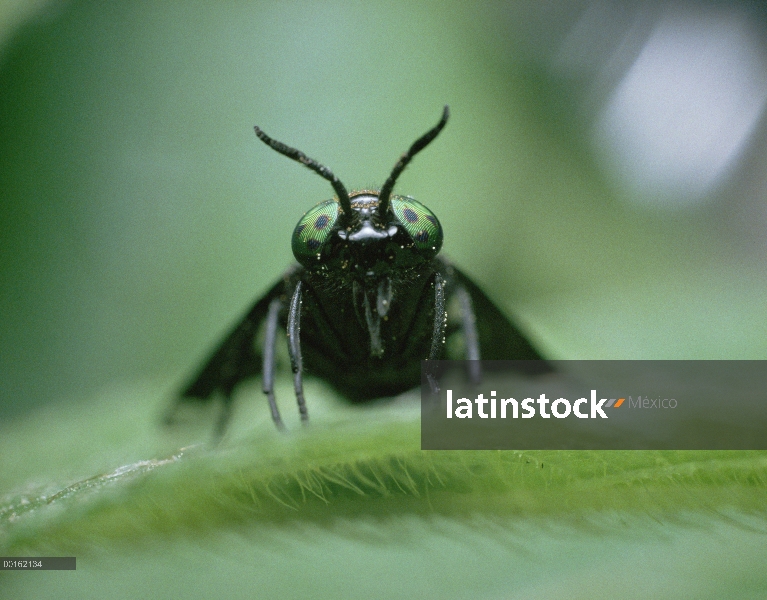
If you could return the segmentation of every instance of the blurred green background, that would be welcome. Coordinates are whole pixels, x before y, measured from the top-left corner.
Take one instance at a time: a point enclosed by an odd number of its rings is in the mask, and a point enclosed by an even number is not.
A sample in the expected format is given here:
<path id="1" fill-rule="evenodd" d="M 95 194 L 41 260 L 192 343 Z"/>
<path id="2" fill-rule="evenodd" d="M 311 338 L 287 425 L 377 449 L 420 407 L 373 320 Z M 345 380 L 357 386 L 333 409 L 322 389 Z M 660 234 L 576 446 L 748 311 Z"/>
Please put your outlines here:
<path id="1" fill-rule="evenodd" d="M 438 140 L 416 159 L 400 179 L 396 190 L 427 204 L 439 217 L 446 233 L 444 251 L 505 310 L 515 315 L 543 352 L 552 358 L 767 359 L 767 277 L 763 267 L 766 244 L 764 84 L 757 73 L 765 54 L 764 13 L 746 3 L 652 5 L 636 8 L 630 3 L 400 2 L 100 2 L 86 0 L 67 2 L 0 2 L 0 419 L 14 428 L 33 408 L 120 395 L 113 390 L 149 387 L 155 395 L 147 404 L 160 411 L 166 398 L 251 302 L 268 288 L 291 262 L 289 235 L 303 212 L 333 193 L 327 182 L 263 146 L 253 134 L 253 124 L 331 167 L 349 188 L 379 186 L 400 154 L 438 119 L 442 105 L 450 104 L 452 120 Z M 619 111 L 650 45 L 669 23 L 694 41 L 716 30 L 724 48 L 742 48 L 748 103 L 698 107 L 714 117 L 719 106 L 749 106 L 748 119 L 725 159 L 715 156 L 728 120 L 699 144 L 712 159 L 687 172 L 658 150 L 659 167 L 628 153 L 622 136 L 651 128 Z M 681 122 L 671 120 L 661 133 L 684 151 L 698 147 Z M 670 181 L 651 176 L 661 167 L 673 170 Z M 706 95 L 692 86 L 688 103 Z"/>
<path id="2" fill-rule="evenodd" d="M 399 154 L 438 118 L 442 104 L 450 104 L 453 117 L 445 134 L 404 173 L 397 190 L 417 197 L 439 215 L 446 232 L 445 251 L 504 308 L 518 315 L 542 349 L 555 358 L 765 358 L 765 286 L 762 231 L 743 231 L 742 186 L 727 185 L 711 201 L 675 209 L 625 201 L 630 192 L 599 164 L 590 131 L 599 107 L 583 103 L 583 82 L 554 68 L 530 41 L 530 29 L 561 38 L 589 4 L 550 5 L 548 12 L 514 4 L 415 3 L 125 2 L 110 4 L 84 1 L 44 5 L 18 28 L 6 28 L 0 63 L 0 373 L 2 415 L 55 399 L 90 394 L 117 381 L 180 377 L 292 260 L 288 238 L 302 212 L 333 193 L 327 183 L 259 144 L 252 130 L 254 123 L 330 166 L 350 188 L 381 184 Z"/>

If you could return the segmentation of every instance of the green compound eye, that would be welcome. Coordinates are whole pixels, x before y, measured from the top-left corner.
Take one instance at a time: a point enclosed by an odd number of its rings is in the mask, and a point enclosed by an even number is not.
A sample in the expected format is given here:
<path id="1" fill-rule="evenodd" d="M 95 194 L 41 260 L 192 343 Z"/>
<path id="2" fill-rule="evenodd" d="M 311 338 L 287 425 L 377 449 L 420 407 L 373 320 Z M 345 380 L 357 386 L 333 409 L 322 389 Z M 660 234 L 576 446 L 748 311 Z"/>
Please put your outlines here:
<path id="1" fill-rule="evenodd" d="M 322 202 L 311 209 L 300 219 L 293 233 L 292 240 L 292 250 L 295 257 L 299 262 L 305 265 L 318 257 L 322 246 L 328 238 L 339 216 L 339 203 L 335 200 L 328 200 Z"/>
<path id="2" fill-rule="evenodd" d="M 427 252 L 433 256 L 439 252 L 443 241 L 443 235 L 441 226 L 435 215 L 425 206 L 410 197 L 393 196 L 391 200 L 392 211 L 413 240 L 417 249 Z"/>

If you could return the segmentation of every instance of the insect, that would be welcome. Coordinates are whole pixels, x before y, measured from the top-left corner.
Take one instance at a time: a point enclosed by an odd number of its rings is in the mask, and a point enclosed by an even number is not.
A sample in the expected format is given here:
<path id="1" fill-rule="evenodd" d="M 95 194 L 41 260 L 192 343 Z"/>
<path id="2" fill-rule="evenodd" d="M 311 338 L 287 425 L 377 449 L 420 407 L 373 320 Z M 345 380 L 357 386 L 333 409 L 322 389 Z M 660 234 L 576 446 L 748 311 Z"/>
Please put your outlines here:
<path id="1" fill-rule="evenodd" d="M 306 166 L 331 183 L 337 197 L 319 203 L 302 216 L 292 234 L 292 251 L 297 260 L 229 333 L 179 395 L 178 403 L 222 397 L 224 406 L 216 430 L 221 436 L 229 418 L 233 390 L 242 381 L 261 373 L 271 415 L 278 429 L 284 427 L 274 396 L 275 358 L 278 327 L 286 331 L 296 399 L 302 422 L 309 420 L 302 383 L 305 372 L 324 379 L 353 402 L 398 394 L 421 384 L 421 359 L 434 360 L 444 356 L 446 336 L 463 335 L 463 358 L 542 360 L 538 352 L 478 286 L 439 253 L 443 243 L 443 229 L 434 213 L 414 198 L 392 194 L 396 180 L 414 156 L 434 140 L 448 122 L 449 110 L 446 105 L 439 123 L 418 139 L 398 161 L 380 190 L 348 191 L 331 170 L 295 149 L 271 138 L 256 126 L 257 137 L 274 150 Z M 264 340 L 261 348 L 255 346 L 259 332 Z M 545 361 L 532 370 L 547 371 Z M 477 380 L 479 372 L 474 368 L 471 375 Z"/>

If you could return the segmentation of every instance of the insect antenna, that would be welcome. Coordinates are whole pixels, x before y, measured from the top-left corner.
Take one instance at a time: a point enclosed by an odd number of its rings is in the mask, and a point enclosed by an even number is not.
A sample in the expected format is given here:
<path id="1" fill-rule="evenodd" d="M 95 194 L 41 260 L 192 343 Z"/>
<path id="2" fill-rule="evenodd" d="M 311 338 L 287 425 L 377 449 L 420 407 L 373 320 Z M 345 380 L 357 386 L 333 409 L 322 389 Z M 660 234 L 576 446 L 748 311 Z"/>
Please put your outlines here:
<path id="1" fill-rule="evenodd" d="M 258 138 L 274 150 L 302 164 L 318 174 L 331 183 L 337 195 L 343 213 L 348 220 L 353 214 L 348 192 L 342 183 L 332 172 L 329 168 L 308 157 L 302 152 L 283 143 L 273 139 L 266 134 L 257 126 L 254 126 L 255 132 Z"/>
<path id="2" fill-rule="evenodd" d="M 397 179 L 415 155 L 428 145 L 441 131 L 444 127 L 449 117 L 449 107 L 445 104 L 442 116 L 438 124 L 413 143 L 409 150 L 403 155 L 395 165 L 391 173 L 381 189 L 379 196 L 378 214 L 381 219 L 385 219 L 385 215 L 388 213 L 390 196 Z"/>

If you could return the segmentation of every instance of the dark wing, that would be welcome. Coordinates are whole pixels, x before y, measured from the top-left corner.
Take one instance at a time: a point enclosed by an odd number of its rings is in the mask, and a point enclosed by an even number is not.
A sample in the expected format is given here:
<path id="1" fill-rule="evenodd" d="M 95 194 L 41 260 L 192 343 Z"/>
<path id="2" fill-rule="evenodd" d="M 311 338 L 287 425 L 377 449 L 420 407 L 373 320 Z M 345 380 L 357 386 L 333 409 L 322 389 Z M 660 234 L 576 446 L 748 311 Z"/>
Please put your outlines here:
<path id="1" fill-rule="evenodd" d="M 266 316 L 270 302 L 275 298 L 285 297 L 286 280 L 282 279 L 260 298 L 234 329 L 229 333 L 179 395 L 178 402 L 207 401 L 218 393 L 222 394 L 225 400 L 229 398 L 235 386 L 245 379 L 261 374 L 261 354 L 255 349 L 255 338 Z"/>
<path id="2" fill-rule="evenodd" d="M 448 268 L 448 280 L 455 289 L 463 287 L 470 296 L 475 316 L 477 332 L 479 340 L 480 356 L 482 360 L 531 360 L 542 361 L 536 365 L 530 365 L 522 370 L 532 373 L 541 373 L 550 371 L 551 367 L 527 339 L 506 315 L 502 313 L 480 288 L 466 275 L 451 264 Z"/>

